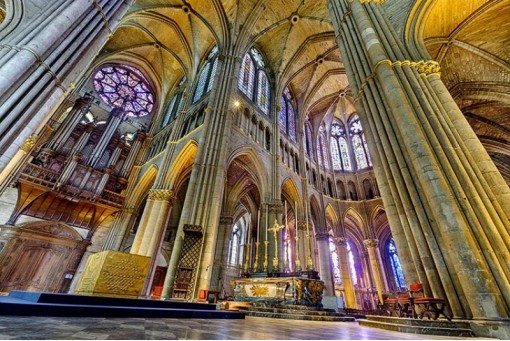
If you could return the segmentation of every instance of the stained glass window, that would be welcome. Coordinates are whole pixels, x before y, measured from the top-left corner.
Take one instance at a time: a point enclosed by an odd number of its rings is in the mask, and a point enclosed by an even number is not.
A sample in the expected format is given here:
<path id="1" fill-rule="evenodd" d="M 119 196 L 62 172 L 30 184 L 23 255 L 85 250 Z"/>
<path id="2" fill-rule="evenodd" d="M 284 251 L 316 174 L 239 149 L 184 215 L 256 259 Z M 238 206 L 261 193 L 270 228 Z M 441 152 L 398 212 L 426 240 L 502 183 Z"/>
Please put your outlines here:
<path id="1" fill-rule="evenodd" d="M 255 75 L 255 69 L 254 64 L 250 55 L 251 54 L 245 54 L 241 67 L 241 75 L 239 76 L 238 85 L 239 88 L 248 98 L 253 99 L 253 90 Z"/>
<path id="2" fill-rule="evenodd" d="M 354 115 L 350 120 L 349 125 L 349 131 L 351 136 L 351 140 L 353 149 L 357 164 L 357 169 L 363 169 L 368 167 L 372 165 L 363 131 L 360 120 L 358 115 Z"/>
<path id="3" fill-rule="evenodd" d="M 335 243 L 334 242 L 332 238 L 330 236 L 329 241 L 329 247 L 331 255 L 333 266 L 333 270 L 334 280 L 336 284 L 341 284 L 341 274 L 339 265 L 338 260 L 338 256 Z"/>
<path id="4" fill-rule="evenodd" d="M 396 285 L 397 285 L 398 288 L 407 288 L 407 286 L 399 258 L 394 242 L 391 238 L 388 243 L 388 252 Z"/>
<path id="5" fill-rule="evenodd" d="M 149 83 L 143 73 L 134 67 L 122 65 L 109 66 L 105 66 L 98 70 L 94 76 L 94 87 L 103 102 L 110 107 L 122 108 L 127 116 L 134 117 L 142 117 L 150 114 L 154 106 L 154 96 L 149 86 Z"/>
<path id="6" fill-rule="evenodd" d="M 269 88 L 268 79 L 266 74 L 263 70 L 259 70 L 258 75 L 258 79 L 257 100 L 257 104 L 262 111 L 266 114 L 268 114 L 269 110 Z"/>
<path id="7" fill-rule="evenodd" d="M 333 169 L 337 171 L 341 171 L 342 169 L 340 154 L 339 148 L 336 137 L 331 136 L 330 141 L 331 154 L 332 162 Z"/>
<path id="8" fill-rule="evenodd" d="M 292 97 L 288 88 L 286 88 L 283 93 L 280 100 L 281 109 L 280 107 L 279 117 L 280 129 L 286 134 L 294 141 L 296 141 L 296 131 L 295 114 Z"/>
<path id="9" fill-rule="evenodd" d="M 324 166 L 326 169 L 330 169 L 330 166 L 328 157 L 326 141 L 325 134 L 325 129 L 322 125 L 319 129 L 318 139 L 319 153 L 319 164 Z"/>
<path id="10" fill-rule="evenodd" d="M 352 171 L 352 167 L 350 159 L 348 145 L 346 140 L 344 137 L 340 137 L 338 140 L 341 155 L 342 159 L 342 163 L 345 171 Z"/>
<path id="11" fill-rule="evenodd" d="M 230 243 L 229 262 L 227 262 L 231 265 L 238 265 L 239 252 L 239 248 L 241 241 L 241 232 L 240 221 L 233 226 Z"/>
<path id="12" fill-rule="evenodd" d="M 359 135 L 355 135 L 352 137 L 352 141 L 354 153 L 355 156 L 358 169 L 363 169 L 368 167 L 367 159 L 365 154 L 363 145 L 362 144 L 361 138 Z"/>
<path id="13" fill-rule="evenodd" d="M 312 140 L 313 142 L 311 130 L 309 123 L 307 123 L 309 122 L 305 123 L 304 128 L 306 136 L 305 141 L 305 145 L 307 154 L 313 159 L 315 159 L 313 151 L 313 145 Z"/>
<path id="14" fill-rule="evenodd" d="M 195 90 L 195 93 L 193 97 L 193 103 L 194 103 L 201 99 L 205 94 L 211 90 L 213 85 L 218 62 L 217 55 L 218 49 L 216 45 L 211 51 L 207 57 L 207 61 L 205 65 L 200 74 L 197 86 Z"/>
<path id="15" fill-rule="evenodd" d="M 167 111 L 162 122 L 161 127 L 165 127 L 171 120 L 174 106 L 175 106 L 178 95 L 174 95 L 168 106 Z"/>
<path id="16" fill-rule="evenodd" d="M 354 285 L 357 285 L 357 274 L 355 264 L 354 257 L 350 244 L 350 242 L 347 242 L 347 248 L 348 260 L 350 268 L 352 281 Z"/>
<path id="17" fill-rule="evenodd" d="M 287 105 L 285 100 L 283 96 L 281 98 L 281 104 L 280 102 L 281 107 L 279 113 L 279 119 L 280 129 L 286 133 L 287 131 Z"/>

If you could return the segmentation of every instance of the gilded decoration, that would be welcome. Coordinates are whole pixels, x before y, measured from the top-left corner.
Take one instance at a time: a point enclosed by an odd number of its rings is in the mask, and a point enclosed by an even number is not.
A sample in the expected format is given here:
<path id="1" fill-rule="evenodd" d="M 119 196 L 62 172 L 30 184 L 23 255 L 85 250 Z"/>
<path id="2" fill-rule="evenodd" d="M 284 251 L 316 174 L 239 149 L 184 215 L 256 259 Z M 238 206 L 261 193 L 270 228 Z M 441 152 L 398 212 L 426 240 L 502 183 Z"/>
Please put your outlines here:
<path id="1" fill-rule="evenodd" d="M 374 248 L 378 246 L 379 242 L 377 239 L 366 239 L 368 240 L 364 240 L 364 242 L 365 246 L 370 248 Z"/>
<path id="2" fill-rule="evenodd" d="M 91 255 L 88 260 L 85 268 L 75 289 L 75 293 L 84 295 L 103 296 L 122 297 L 137 298 L 141 294 L 151 259 L 143 256 L 108 250 Z"/>
<path id="3" fill-rule="evenodd" d="M 269 289 L 267 286 L 261 285 L 253 285 L 250 289 L 251 292 L 253 296 L 258 297 L 267 296 Z"/>
<path id="4" fill-rule="evenodd" d="M 36 142 L 33 134 L 26 139 L 24 144 L 19 148 L 26 153 L 30 152 L 30 151 L 34 146 Z"/>
<path id="5" fill-rule="evenodd" d="M 160 201 L 166 201 L 170 202 L 175 198 L 174 194 L 172 190 L 156 189 L 151 189 L 149 192 L 148 198 L 149 200 Z"/>

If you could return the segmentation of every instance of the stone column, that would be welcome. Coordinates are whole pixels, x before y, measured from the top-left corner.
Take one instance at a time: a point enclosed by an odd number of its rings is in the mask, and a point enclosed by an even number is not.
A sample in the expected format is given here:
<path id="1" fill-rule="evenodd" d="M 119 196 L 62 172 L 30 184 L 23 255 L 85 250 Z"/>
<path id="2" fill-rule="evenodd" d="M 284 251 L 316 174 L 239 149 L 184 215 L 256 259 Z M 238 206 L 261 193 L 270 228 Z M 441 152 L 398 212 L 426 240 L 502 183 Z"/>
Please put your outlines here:
<path id="1" fill-rule="evenodd" d="M 199 141 L 197 155 L 193 167 L 174 246 L 164 284 L 163 297 L 170 297 L 173 289 L 173 283 L 181 254 L 185 225 L 202 227 L 204 235 L 202 251 L 197 268 L 197 279 L 190 291 L 192 297 L 198 293 L 198 289 L 209 289 L 211 282 L 211 272 L 210 265 L 214 260 L 221 206 L 225 184 L 227 143 L 232 129 L 232 123 L 235 107 L 231 97 L 237 90 L 237 78 L 240 66 L 241 58 L 234 53 L 234 46 L 228 46 L 226 51 L 220 51 L 215 82 L 213 88 L 209 94 L 208 105 L 205 111 L 205 119 Z"/>
<path id="2" fill-rule="evenodd" d="M 327 233 L 316 233 L 316 238 L 319 255 L 320 272 L 320 276 L 321 280 L 325 282 L 325 289 L 324 296 L 335 296 L 334 283 L 333 268 L 331 258 L 331 254 L 329 246 L 329 241 L 330 235 Z"/>
<path id="3" fill-rule="evenodd" d="M 1 37 L 0 65 L 0 171 L 4 169 L 27 138 L 43 126 L 45 121 L 49 119 L 52 109 L 62 102 L 70 85 L 87 66 L 107 39 L 129 7 L 132 1 L 116 0 L 79 1 L 67 0 L 55 0 L 50 3 L 40 0 L 28 0 L 23 2 L 23 13 L 13 15 L 14 20 L 7 25 L 3 31 L 10 33 Z"/>
<path id="4" fill-rule="evenodd" d="M 508 228 L 508 218 L 510 214 L 510 191 L 439 78 L 439 65 L 433 61 L 414 60 L 385 17 L 379 1 L 361 0 L 329 0 L 328 4 L 338 43 L 358 112 L 367 130 L 367 141 L 374 157 L 374 169 L 397 248 L 401 256 L 406 278 L 411 281 L 416 279 L 423 283 L 425 294 L 447 299 L 455 317 L 470 318 L 508 318 L 510 305 L 510 264 L 507 259 L 510 249 L 510 234 Z"/>
<path id="5" fill-rule="evenodd" d="M 347 239 L 344 237 L 336 237 L 335 240 L 337 248 L 338 262 L 340 267 L 342 282 L 344 289 L 344 299 L 346 308 L 357 308 L 355 291 L 351 274 L 348 258 L 347 243 Z"/>
<path id="6" fill-rule="evenodd" d="M 124 208 L 116 213 L 116 217 L 114 222 L 107 237 L 103 246 L 103 250 L 120 250 L 121 244 L 127 230 L 131 225 L 134 219 L 135 210 L 132 208 Z"/>
<path id="7" fill-rule="evenodd" d="M 130 253 L 136 254 L 144 256 L 152 257 L 159 247 L 160 242 L 165 230 L 167 221 L 169 217 L 171 207 L 174 196 L 173 191 L 169 190 L 155 189 L 150 189 L 147 203 L 136 234 Z"/>
<path id="8" fill-rule="evenodd" d="M 232 230 L 233 220 L 232 216 L 221 216 L 220 219 L 215 257 L 212 267 L 211 286 L 211 290 L 221 290 L 220 281 L 223 276 L 226 267 L 229 248 L 228 249 L 229 233 Z"/>
<path id="9" fill-rule="evenodd" d="M 375 282 L 375 285 L 378 292 L 379 301 L 382 303 L 384 301 L 383 297 L 383 293 L 385 292 L 384 284 L 382 276 L 382 264 L 379 263 L 379 259 L 377 255 L 379 241 L 376 239 L 368 239 L 363 242 L 367 248 L 368 252 L 370 266 L 372 275 Z"/>

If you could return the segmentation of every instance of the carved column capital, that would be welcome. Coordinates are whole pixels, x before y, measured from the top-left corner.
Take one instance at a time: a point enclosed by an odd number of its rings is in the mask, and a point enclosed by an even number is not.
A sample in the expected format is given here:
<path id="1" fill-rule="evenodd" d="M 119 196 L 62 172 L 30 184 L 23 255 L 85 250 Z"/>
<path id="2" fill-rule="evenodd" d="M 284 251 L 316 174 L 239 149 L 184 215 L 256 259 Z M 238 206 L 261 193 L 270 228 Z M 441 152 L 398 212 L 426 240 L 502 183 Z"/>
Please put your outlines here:
<path id="1" fill-rule="evenodd" d="M 171 203 L 172 204 L 175 197 L 174 193 L 172 190 L 158 189 L 151 189 L 149 192 L 148 198 L 149 200 L 160 201 L 167 201 Z"/>
<path id="2" fill-rule="evenodd" d="M 336 243 L 336 245 L 340 247 L 340 246 L 345 247 L 347 246 L 347 238 L 345 237 L 335 237 L 334 239 Z"/>
<path id="3" fill-rule="evenodd" d="M 306 231 L 306 221 L 302 220 L 303 221 L 298 221 L 296 227 L 297 225 L 297 230 L 300 231 Z"/>
<path id="4" fill-rule="evenodd" d="M 364 243 L 367 248 L 374 248 L 378 246 L 379 245 L 379 241 L 376 239 L 367 239 L 363 241 L 365 242 Z"/>
<path id="5" fill-rule="evenodd" d="M 330 236 L 330 234 L 325 232 L 320 232 L 315 235 L 315 237 L 317 241 L 324 240 L 329 240 Z"/>
<path id="6" fill-rule="evenodd" d="M 220 221 L 218 222 L 222 225 L 232 225 L 233 223 L 233 217 L 231 216 L 220 216 Z"/>

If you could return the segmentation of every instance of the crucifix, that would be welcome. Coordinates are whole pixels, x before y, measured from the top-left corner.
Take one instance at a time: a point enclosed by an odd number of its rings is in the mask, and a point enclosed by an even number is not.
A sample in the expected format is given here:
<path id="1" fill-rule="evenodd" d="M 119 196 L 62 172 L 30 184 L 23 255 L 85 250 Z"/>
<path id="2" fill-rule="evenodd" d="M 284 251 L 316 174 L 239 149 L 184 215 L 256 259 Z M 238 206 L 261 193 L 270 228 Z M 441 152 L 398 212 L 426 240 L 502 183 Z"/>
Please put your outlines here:
<path id="1" fill-rule="evenodd" d="M 278 251 L 278 238 L 277 233 L 285 227 L 285 225 L 279 225 L 276 219 L 274 225 L 270 228 L 269 231 L 273 232 L 275 243 L 275 255 L 273 259 L 273 272 L 279 272 L 279 268 Z"/>

